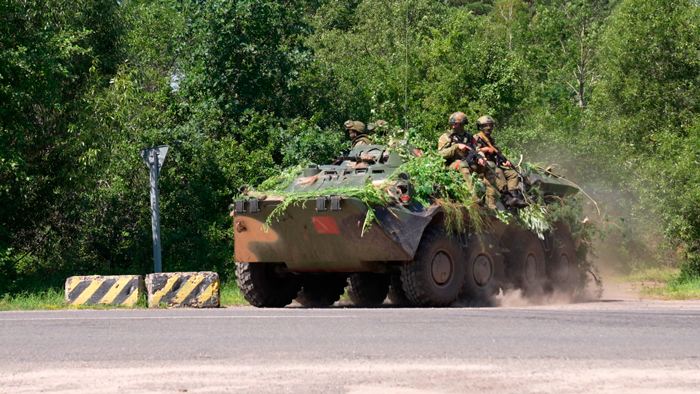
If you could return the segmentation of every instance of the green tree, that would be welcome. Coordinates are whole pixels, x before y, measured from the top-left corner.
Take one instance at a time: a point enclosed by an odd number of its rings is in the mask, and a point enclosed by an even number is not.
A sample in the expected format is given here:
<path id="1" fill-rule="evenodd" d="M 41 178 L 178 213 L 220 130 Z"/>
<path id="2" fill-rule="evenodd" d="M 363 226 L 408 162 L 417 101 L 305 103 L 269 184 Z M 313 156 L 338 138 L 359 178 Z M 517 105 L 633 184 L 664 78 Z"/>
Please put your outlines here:
<path id="1" fill-rule="evenodd" d="M 92 80 L 106 81 L 105 74 L 115 68 L 116 46 L 121 34 L 116 2 L 104 0 L 62 1 L 26 1 L 8 0 L 0 3 L 0 100 L 3 104 L 0 110 L 0 195 L 3 202 L 0 211 L 0 292 L 11 287 L 13 282 L 26 266 L 44 258 L 53 245 L 50 239 L 59 240 L 58 233 L 70 234 L 70 210 L 75 210 L 71 196 L 60 194 L 59 190 L 73 183 L 66 169 L 73 165 L 75 158 L 65 152 L 75 134 L 79 132 L 70 126 L 81 109 L 79 104 L 82 93 Z M 56 268 L 48 263 L 49 270 Z"/>
<path id="2" fill-rule="evenodd" d="M 697 196 L 695 191 L 698 177 L 698 167 L 692 164 L 698 160 L 697 137 L 700 106 L 697 89 L 700 84 L 700 31 L 697 24 L 700 19 L 700 7 L 693 0 L 677 1 L 666 0 L 651 3 L 635 0 L 625 0 L 610 17 L 610 26 L 604 36 L 601 69 L 603 75 L 592 103 L 599 115 L 600 133 L 605 139 L 619 147 L 620 153 L 627 158 L 631 186 L 642 194 L 641 207 L 662 216 L 667 237 L 672 243 L 681 247 L 689 263 L 686 274 L 698 275 L 698 255 Z"/>

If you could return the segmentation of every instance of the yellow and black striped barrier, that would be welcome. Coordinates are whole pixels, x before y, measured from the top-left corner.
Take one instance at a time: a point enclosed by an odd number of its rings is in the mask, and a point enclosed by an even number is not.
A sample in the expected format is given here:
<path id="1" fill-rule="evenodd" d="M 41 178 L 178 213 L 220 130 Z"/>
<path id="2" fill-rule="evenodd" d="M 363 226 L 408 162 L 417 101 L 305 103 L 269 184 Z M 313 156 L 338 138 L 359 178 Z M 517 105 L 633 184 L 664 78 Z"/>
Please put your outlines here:
<path id="1" fill-rule="evenodd" d="M 147 275 L 146 280 L 146 284 L 148 295 L 148 303 L 149 307 L 156 307 L 162 304 L 172 307 L 218 307 L 220 303 L 219 298 L 219 285 L 220 285 L 218 273 L 212 272 L 178 272 L 174 273 L 156 273 Z"/>
<path id="2" fill-rule="evenodd" d="M 65 285 L 65 293 L 66 301 L 73 305 L 88 305 L 101 304 L 131 306 L 135 305 L 143 288 L 143 281 L 141 275 L 126 275 L 122 276 L 75 276 L 67 279 Z"/>

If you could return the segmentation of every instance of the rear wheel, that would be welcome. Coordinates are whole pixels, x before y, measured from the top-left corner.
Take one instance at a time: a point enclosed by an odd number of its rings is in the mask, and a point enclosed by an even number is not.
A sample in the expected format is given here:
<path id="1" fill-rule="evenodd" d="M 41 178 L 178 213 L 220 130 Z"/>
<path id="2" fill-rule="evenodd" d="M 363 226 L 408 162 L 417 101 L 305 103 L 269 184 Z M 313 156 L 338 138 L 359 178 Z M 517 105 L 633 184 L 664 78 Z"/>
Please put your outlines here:
<path id="1" fill-rule="evenodd" d="M 552 254 L 547 265 L 547 273 L 553 290 L 567 294 L 572 296 L 581 282 L 581 277 L 580 267 L 574 244 L 568 231 L 559 228 L 555 233 L 554 246 Z"/>
<path id="2" fill-rule="evenodd" d="M 349 276 L 347 282 L 348 283 L 347 290 L 350 299 L 356 306 L 377 306 L 382 304 L 386 298 L 389 291 L 389 276 L 385 274 L 369 273 L 354 273 Z"/>
<path id="3" fill-rule="evenodd" d="M 457 299 L 461 291 L 464 278 L 464 258 L 461 247 L 456 238 L 448 237 L 444 228 L 436 226 L 430 226 L 425 230 L 413 261 L 405 262 L 402 271 L 402 278 L 403 288 L 407 297 L 413 305 L 440 307 L 448 306 Z"/>
<path id="4" fill-rule="evenodd" d="M 460 298 L 470 305 L 477 306 L 487 306 L 491 304 L 491 298 L 499 292 L 503 278 L 504 272 L 503 256 L 497 238 L 490 234 L 485 233 L 480 235 L 476 234 L 471 236 L 468 245 L 468 251 L 465 258 L 465 279 Z"/>
<path id="5" fill-rule="evenodd" d="M 327 307 L 332 305 L 339 300 L 344 291 L 346 284 L 346 276 L 344 275 L 325 273 L 327 274 L 307 274 L 302 279 L 302 288 L 298 293 L 296 299 L 302 306 L 309 307 Z"/>
<path id="6" fill-rule="evenodd" d="M 544 284 L 546 276 L 545 269 L 545 255 L 543 247 L 540 240 L 533 233 L 523 230 L 517 235 L 517 239 L 513 248 L 510 254 L 510 263 L 514 270 L 515 275 L 514 279 L 516 287 L 520 288 L 525 296 L 534 297 L 542 295 L 544 291 Z"/>
<path id="7" fill-rule="evenodd" d="M 297 275 L 286 271 L 286 266 L 282 263 L 237 263 L 236 273 L 237 275 L 237 283 L 245 299 L 252 305 L 258 307 L 283 307 L 291 303 L 301 288 L 301 283 Z"/>

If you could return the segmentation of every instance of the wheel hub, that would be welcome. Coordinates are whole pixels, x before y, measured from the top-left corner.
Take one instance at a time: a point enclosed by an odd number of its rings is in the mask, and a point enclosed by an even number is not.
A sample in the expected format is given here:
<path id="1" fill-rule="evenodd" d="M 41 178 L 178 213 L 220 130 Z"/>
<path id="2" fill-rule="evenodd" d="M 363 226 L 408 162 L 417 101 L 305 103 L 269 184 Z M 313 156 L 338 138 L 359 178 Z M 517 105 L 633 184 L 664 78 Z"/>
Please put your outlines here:
<path id="1" fill-rule="evenodd" d="M 535 283 L 537 276 L 537 261 L 534 255 L 530 254 L 527 258 L 525 262 L 525 278 L 528 283 Z"/>
<path id="2" fill-rule="evenodd" d="M 473 262 L 473 267 L 472 271 L 474 282 L 480 287 L 485 285 L 489 283 L 493 275 L 493 266 L 491 261 L 488 257 L 483 255 L 479 255 Z"/>
<path id="3" fill-rule="evenodd" d="M 446 254 L 442 252 L 437 252 L 432 261 L 432 268 L 431 266 L 432 277 L 435 283 L 439 285 L 445 284 L 450 278 L 452 274 L 452 262 L 450 258 Z"/>

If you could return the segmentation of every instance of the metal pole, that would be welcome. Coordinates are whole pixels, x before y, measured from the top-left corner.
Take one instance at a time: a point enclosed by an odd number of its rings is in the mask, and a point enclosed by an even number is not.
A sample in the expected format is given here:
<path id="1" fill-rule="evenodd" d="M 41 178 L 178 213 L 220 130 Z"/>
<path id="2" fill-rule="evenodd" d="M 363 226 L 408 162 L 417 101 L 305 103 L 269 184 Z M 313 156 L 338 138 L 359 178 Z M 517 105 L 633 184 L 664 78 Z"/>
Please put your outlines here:
<path id="1" fill-rule="evenodd" d="M 162 272 L 161 250 L 161 237 L 159 211 L 159 193 L 158 188 L 159 166 L 158 150 L 152 150 L 150 157 L 150 192 L 151 198 L 152 220 L 153 253 L 154 257 L 154 273 L 158 273 Z"/>
<path id="2" fill-rule="evenodd" d="M 149 169 L 152 222 L 153 253 L 154 259 L 154 272 L 158 273 L 162 272 L 161 248 L 161 236 L 159 210 L 159 200 L 158 181 L 160 169 L 164 161 L 168 151 L 168 146 L 164 145 L 155 147 L 141 149 L 140 152 Z"/>

